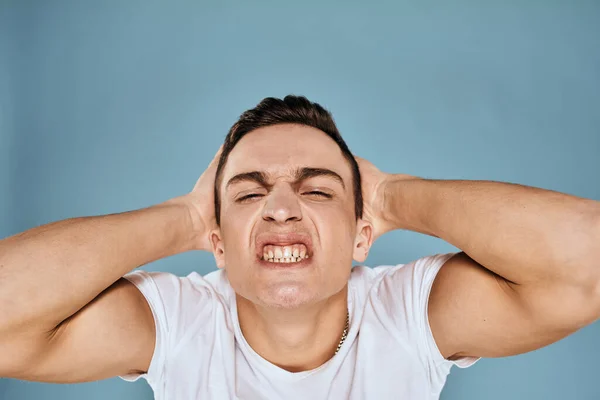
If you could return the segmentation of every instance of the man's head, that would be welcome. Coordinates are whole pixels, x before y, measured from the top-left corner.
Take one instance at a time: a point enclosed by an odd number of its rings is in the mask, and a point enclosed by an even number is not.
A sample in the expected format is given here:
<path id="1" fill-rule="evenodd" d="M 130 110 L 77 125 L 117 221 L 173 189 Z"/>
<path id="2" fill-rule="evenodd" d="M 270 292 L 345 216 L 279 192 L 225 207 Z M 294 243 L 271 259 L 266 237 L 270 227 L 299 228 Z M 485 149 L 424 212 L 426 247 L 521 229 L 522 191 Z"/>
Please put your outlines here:
<path id="1" fill-rule="evenodd" d="M 343 156 L 347 161 L 352 171 L 352 186 L 354 197 L 356 218 L 362 218 L 363 205 L 360 175 L 357 162 L 339 132 L 330 112 L 317 103 L 311 102 L 305 97 L 288 95 L 283 100 L 271 97 L 263 99 L 255 108 L 245 111 L 227 134 L 217 168 L 214 195 L 216 210 L 216 221 L 220 226 L 220 195 L 219 186 L 222 180 L 222 173 L 229 155 L 238 142 L 247 134 L 259 128 L 283 124 L 295 124 L 308 126 L 320 130 L 327 135 L 338 145 Z M 301 134 L 295 139 L 302 140 Z"/>
<path id="2" fill-rule="evenodd" d="M 362 219 L 362 199 L 359 170 L 356 161 L 339 133 L 330 113 L 321 106 L 302 97 L 288 96 L 283 99 L 266 98 L 256 107 L 243 113 L 230 130 L 225 140 L 217 169 L 214 194 L 216 217 L 219 230 L 211 236 L 215 256 L 219 267 L 225 267 L 232 286 L 238 294 L 255 303 L 271 307 L 294 307 L 326 299 L 344 288 L 349 275 L 353 258 L 360 262 L 364 261 L 372 241 L 370 224 Z M 298 262 L 298 257 L 307 257 Z"/>

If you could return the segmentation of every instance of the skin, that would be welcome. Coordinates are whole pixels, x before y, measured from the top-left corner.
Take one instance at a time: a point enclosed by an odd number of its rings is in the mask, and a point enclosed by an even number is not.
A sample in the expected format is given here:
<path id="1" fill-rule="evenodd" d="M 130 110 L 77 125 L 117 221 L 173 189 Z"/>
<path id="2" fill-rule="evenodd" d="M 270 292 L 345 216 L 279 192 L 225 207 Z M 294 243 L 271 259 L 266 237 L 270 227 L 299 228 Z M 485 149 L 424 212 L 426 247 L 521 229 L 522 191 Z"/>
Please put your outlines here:
<path id="1" fill-rule="evenodd" d="M 212 232 L 213 253 L 220 268 L 225 268 L 232 286 L 236 293 L 241 326 L 248 343 L 269 361 L 292 370 L 308 369 L 318 366 L 333 354 L 344 326 L 346 313 L 347 285 L 353 261 L 364 262 L 372 241 L 372 224 L 355 217 L 351 168 L 336 143 L 318 129 L 296 125 L 279 125 L 258 129 L 242 138 L 230 154 L 223 175 L 221 187 L 221 227 Z M 309 266 L 302 268 L 271 269 L 262 267 L 256 256 L 262 250 L 256 248 L 257 237 L 266 233 L 286 233 L 290 232 L 305 234 L 311 238 L 313 248 Z M 315 176 L 300 182 L 296 180 L 295 171 L 303 166 L 331 170 L 341 177 L 342 182 L 328 175 Z M 267 186 L 250 179 L 226 185 L 232 177 L 250 171 L 263 171 L 268 177 Z M 313 340 L 322 337 L 322 341 Z"/>
<path id="2" fill-rule="evenodd" d="M 155 336 L 153 317 L 144 298 L 136 288 L 120 277 L 136 267 L 170 255 L 194 249 L 213 251 L 219 267 L 225 269 L 238 296 L 239 318 L 245 336 L 252 347 L 266 359 L 293 372 L 314 368 L 330 358 L 340 337 L 345 317 L 346 284 L 352 261 L 364 261 L 374 238 L 393 229 L 406 229 L 438 237 L 464 250 L 444 264 L 435 280 L 429 302 L 429 321 L 438 347 L 446 359 L 464 356 L 498 357 L 522 353 L 553 343 L 600 317 L 600 202 L 546 190 L 491 181 L 439 181 L 382 172 L 369 162 L 358 158 L 365 201 L 365 221 L 354 218 L 349 167 L 327 136 L 309 127 L 276 126 L 249 133 L 232 153 L 222 182 L 247 169 L 268 171 L 271 181 L 262 196 L 242 204 L 234 202 L 242 190 L 264 190 L 248 184 L 223 190 L 222 227 L 216 227 L 212 194 L 216 165 L 214 159 L 190 193 L 146 209 L 112 215 L 71 219 L 38 227 L 0 241 L 0 360 L 0 376 L 48 382 L 82 382 L 147 370 L 154 350 Z M 258 267 L 254 240 L 267 231 L 299 231 L 311 236 L 315 253 L 307 269 L 275 272 Z M 291 184 L 290 165 L 332 169 L 344 179 L 344 189 L 322 176 L 299 185 Z M 328 200 L 306 198 L 305 186 L 326 187 L 337 194 Z M 294 131 L 302 140 L 292 140 Z"/>

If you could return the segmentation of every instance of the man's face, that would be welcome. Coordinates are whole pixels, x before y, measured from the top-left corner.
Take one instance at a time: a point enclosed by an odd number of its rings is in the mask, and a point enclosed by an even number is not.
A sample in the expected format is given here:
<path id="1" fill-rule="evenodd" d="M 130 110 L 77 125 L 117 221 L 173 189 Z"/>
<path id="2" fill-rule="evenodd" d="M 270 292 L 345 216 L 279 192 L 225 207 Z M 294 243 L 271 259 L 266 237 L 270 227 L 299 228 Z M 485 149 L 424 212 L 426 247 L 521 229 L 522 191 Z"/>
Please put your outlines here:
<path id="1" fill-rule="evenodd" d="M 236 293 L 260 306 L 290 308 L 325 300 L 343 289 L 348 281 L 353 259 L 363 262 L 371 244 L 371 227 L 369 223 L 356 219 L 351 168 L 336 143 L 319 129 L 300 125 L 284 124 L 257 129 L 243 137 L 229 155 L 222 177 L 220 188 L 221 200 L 221 228 L 211 236 L 218 267 L 226 269 L 229 280 Z"/>

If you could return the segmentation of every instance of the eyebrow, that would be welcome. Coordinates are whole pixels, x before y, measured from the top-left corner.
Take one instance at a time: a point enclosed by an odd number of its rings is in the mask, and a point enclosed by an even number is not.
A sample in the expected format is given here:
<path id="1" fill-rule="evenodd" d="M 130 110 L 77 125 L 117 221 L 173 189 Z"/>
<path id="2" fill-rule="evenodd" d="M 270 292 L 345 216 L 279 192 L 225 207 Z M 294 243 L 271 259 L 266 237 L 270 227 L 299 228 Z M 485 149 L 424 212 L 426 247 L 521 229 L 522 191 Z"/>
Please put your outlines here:
<path id="1" fill-rule="evenodd" d="M 338 182 L 345 190 L 345 185 L 341 176 L 337 173 L 329 169 L 323 168 L 317 168 L 304 167 L 298 168 L 293 172 L 294 183 L 298 183 L 314 177 L 323 176 L 332 178 Z M 264 187 L 268 188 L 274 186 L 269 182 L 268 174 L 263 171 L 252 171 L 238 174 L 231 178 L 226 185 L 226 189 L 227 189 L 234 184 L 248 181 L 255 182 Z"/>

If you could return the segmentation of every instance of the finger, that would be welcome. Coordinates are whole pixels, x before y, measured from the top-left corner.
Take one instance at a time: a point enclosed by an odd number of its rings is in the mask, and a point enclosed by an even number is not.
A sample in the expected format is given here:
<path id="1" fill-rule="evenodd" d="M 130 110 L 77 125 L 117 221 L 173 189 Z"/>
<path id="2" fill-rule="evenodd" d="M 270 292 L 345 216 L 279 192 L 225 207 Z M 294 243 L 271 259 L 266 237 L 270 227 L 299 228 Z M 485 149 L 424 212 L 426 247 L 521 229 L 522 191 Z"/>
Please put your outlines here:
<path id="1" fill-rule="evenodd" d="M 213 160 L 218 160 L 222 153 L 223 149 L 223 143 L 219 148 L 214 157 Z"/>
<path id="2" fill-rule="evenodd" d="M 221 145 L 213 158 L 209 164 L 209 166 L 215 166 L 217 165 L 223 150 L 223 145 Z"/>

